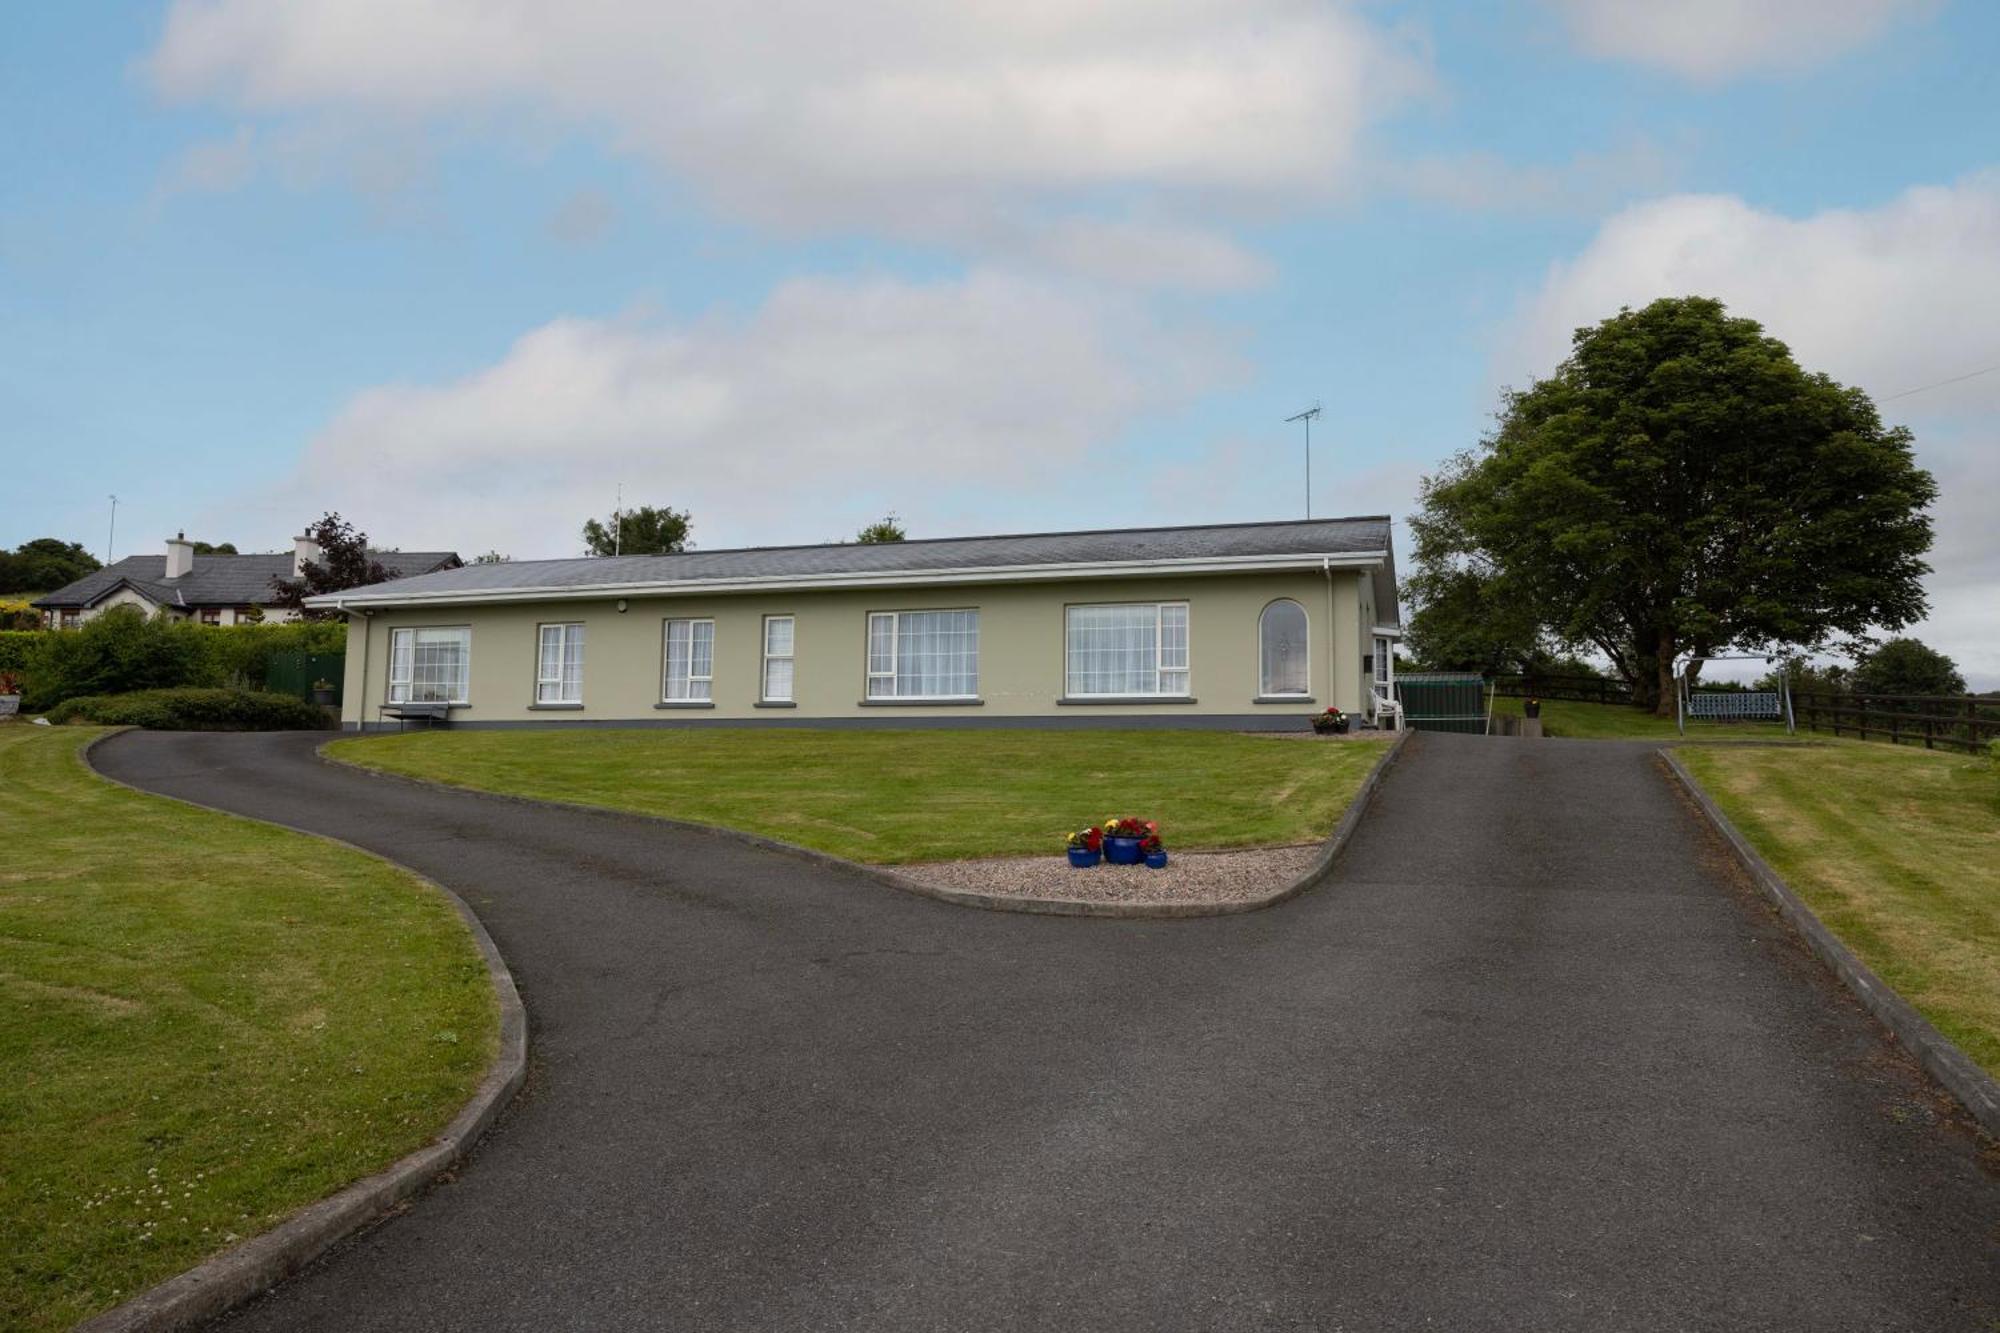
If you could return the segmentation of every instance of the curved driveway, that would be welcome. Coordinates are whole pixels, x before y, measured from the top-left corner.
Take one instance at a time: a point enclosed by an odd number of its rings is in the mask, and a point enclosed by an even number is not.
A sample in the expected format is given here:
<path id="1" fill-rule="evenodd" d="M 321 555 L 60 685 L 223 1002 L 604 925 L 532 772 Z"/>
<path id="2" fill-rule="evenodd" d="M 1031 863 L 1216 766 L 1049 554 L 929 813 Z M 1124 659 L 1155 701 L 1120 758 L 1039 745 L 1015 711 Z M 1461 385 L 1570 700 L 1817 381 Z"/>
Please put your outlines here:
<path id="1" fill-rule="evenodd" d="M 1642 746 L 1418 736 L 1388 778 L 1333 881 L 1285 907 L 1246 916 L 1150 924 L 981 913 L 896 893 L 864 878 L 657 823 L 426 789 L 317 762 L 314 736 L 128 733 L 93 752 L 103 771 L 136 785 L 355 841 L 450 884 L 478 910 L 516 974 L 532 1023 L 530 1084 L 458 1180 L 353 1241 L 231 1323 L 269 1329 L 1579 1329 L 1991 1329 L 2000 1314 L 2000 1182 L 1934 1091 L 1749 896 Z"/>

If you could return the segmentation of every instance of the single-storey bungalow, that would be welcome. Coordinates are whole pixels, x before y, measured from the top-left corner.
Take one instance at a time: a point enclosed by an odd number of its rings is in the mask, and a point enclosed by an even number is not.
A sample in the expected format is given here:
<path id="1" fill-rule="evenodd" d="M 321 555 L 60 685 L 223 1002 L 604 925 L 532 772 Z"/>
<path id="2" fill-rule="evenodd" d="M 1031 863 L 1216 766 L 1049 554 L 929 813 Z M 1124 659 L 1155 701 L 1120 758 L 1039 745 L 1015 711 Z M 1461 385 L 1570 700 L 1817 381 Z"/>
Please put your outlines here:
<path id="1" fill-rule="evenodd" d="M 427 714 L 460 726 L 808 723 L 815 725 L 1123 725 L 1293 729 L 1330 704 L 1366 720 L 1390 691 L 1393 643 L 1400 634 L 1390 519 L 1378 517 L 707 551 L 471 565 L 311 599 L 350 616 L 343 717 L 347 729 L 373 729 Z"/>
<path id="2" fill-rule="evenodd" d="M 115 606 L 134 606 L 149 615 L 159 613 L 212 625 L 287 621 L 297 613 L 274 603 L 274 580 L 298 578 L 304 562 L 320 560 L 320 545 L 310 537 L 297 537 L 292 553 L 254 554 L 197 554 L 184 533 L 166 541 L 164 555 L 132 555 L 104 567 L 32 602 L 48 628 L 74 628 Z M 460 558 L 453 552 L 370 551 L 369 555 L 396 576 L 423 574 L 459 566 Z"/>

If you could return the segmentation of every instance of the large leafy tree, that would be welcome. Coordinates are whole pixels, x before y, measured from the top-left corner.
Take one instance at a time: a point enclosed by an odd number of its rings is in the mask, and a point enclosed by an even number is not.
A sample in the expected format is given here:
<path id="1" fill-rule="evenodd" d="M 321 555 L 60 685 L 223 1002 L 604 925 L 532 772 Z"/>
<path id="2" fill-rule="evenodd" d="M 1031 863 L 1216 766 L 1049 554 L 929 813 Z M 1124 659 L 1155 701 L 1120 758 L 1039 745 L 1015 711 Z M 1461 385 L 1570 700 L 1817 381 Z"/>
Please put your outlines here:
<path id="1" fill-rule="evenodd" d="M 303 562 L 297 579 L 273 578 L 274 603 L 298 611 L 305 620 L 334 620 L 343 618 L 338 611 L 306 609 L 305 598 L 385 582 L 395 574 L 375 558 L 368 547 L 368 537 L 333 511 L 307 527 L 306 534 L 320 545 L 319 560 Z"/>
<path id="2" fill-rule="evenodd" d="M 587 554 L 597 556 L 677 553 L 688 549 L 692 514 L 667 507 L 642 506 L 614 514 L 609 523 L 589 518 L 581 529 Z"/>
<path id="3" fill-rule="evenodd" d="M 1885 427 L 1866 393 L 1800 368 L 1784 344 L 1710 298 L 1662 299 L 1576 332 L 1571 354 L 1548 378 L 1507 394 L 1494 432 L 1425 481 L 1415 531 L 1418 592 L 1451 589 L 1455 578 L 1470 577 L 1498 626 L 1525 617 L 1557 644 L 1596 648 L 1634 685 L 1638 700 L 1670 713 L 1676 659 L 1734 649 L 1807 648 L 1920 619 L 1935 482 L 1914 462 L 1909 431 Z"/>
<path id="4" fill-rule="evenodd" d="M 877 544 L 901 542 L 907 540 L 907 535 L 895 514 L 891 513 L 884 518 L 862 528 L 857 535 L 857 542 L 864 544 Z"/>
<path id="5" fill-rule="evenodd" d="M 1897 695 L 1955 695 L 1965 693 L 1966 684 L 1953 659 L 1912 638 L 1895 638 L 1862 655 L 1851 677 L 1852 688 L 1859 693 Z"/>
<path id="6" fill-rule="evenodd" d="M 11 552 L 0 551 L 0 593 L 53 591 L 101 568 L 101 563 L 80 544 L 50 537 L 25 541 Z"/>

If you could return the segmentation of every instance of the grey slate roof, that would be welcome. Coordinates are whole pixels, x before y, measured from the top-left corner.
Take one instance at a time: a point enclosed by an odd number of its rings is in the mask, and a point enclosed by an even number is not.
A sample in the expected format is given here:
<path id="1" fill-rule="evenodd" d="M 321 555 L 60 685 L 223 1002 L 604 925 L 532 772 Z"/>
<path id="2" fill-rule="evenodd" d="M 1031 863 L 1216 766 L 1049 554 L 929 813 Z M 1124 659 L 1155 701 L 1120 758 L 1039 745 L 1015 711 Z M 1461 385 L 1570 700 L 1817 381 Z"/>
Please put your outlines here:
<path id="1" fill-rule="evenodd" d="M 272 604 L 272 579 L 292 577 L 294 558 L 293 552 L 266 554 L 232 555 L 194 555 L 192 572 L 172 581 L 165 578 L 165 554 L 128 556 L 31 603 L 39 608 L 86 608 L 126 583 L 158 605 L 190 607 Z M 389 570 L 410 574 L 426 574 L 458 559 L 455 552 L 369 552 Z"/>
<path id="2" fill-rule="evenodd" d="M 524 561 L 469 566 L 418 576 L 345 596 L 349 603 L 424 594 L 442 601 L 455 594 L 543 591 L 558 597 L 566 590 L 609 585 L 657 585 L 670 592 L 675 584 L 715 580 L 809 578 L 973 570 L 993 568 L 1294 555 L 1309 556 L 1389 552 L 1391 545 L 1390 520 L 1386 515 L 1303 521 L 930 539 L 878 544 L 852 543 L 694 551 L 679 554 Z M 1394 616 L 1394 563 L 1385 560 L 1386 579 L 1378 579 L 1378 607 Z"/>

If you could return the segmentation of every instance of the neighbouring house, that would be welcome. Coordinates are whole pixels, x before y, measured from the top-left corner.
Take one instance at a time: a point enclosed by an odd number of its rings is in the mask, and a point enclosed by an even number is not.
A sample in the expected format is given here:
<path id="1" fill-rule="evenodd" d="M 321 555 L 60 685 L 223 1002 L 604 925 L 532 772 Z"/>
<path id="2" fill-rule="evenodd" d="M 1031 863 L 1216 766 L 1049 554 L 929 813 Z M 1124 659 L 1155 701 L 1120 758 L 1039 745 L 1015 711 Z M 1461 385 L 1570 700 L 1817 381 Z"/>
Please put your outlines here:
<path id="1" fill-rule="evenodd" d="M 460 726 L 806 723 L 817 725 L 1121 725 L 1296 729 L 1329 704 L 1367 719 L 1392 685 L 1393 645 L 1400 633 L 1390 519 L 1378 517 L 748 549 L 472 565 L 312 599 L 350 615 L 343 716 L 347 729 L 371 729 L 426 715 Z"/>
<path id="2" fill-rule="evenodd" d="M 160 613 L 213 625 L 295 620 L 297 613 L 274 604 L 273 580 L 297 578 L 304 562 L 319 560 L 320 546 L 309 537 L 296 537 L 292 553 L 229 555 L 195 554 L 194 544 L 182 534 L 167 541 L 164 555 L 131 555 L 32 602 L 49 628 L 73 628 L 115 606 L 131 605 L 148 614 Z M 398 577 L 455 569 L 462 563 L 454 552 L 371 551 L 369 555 Z"/>

